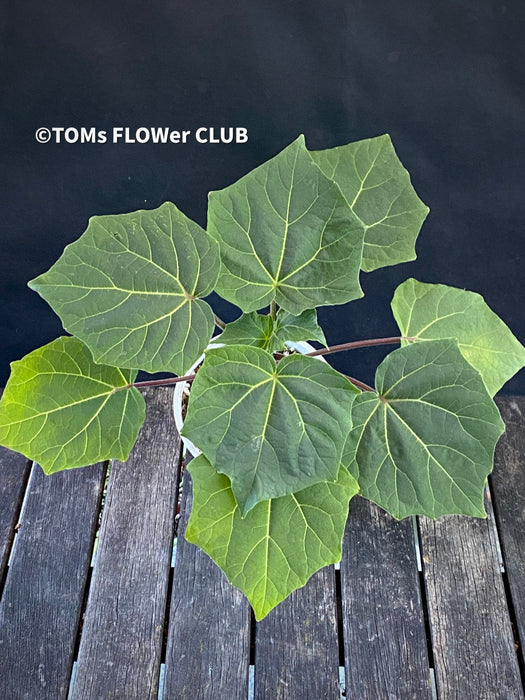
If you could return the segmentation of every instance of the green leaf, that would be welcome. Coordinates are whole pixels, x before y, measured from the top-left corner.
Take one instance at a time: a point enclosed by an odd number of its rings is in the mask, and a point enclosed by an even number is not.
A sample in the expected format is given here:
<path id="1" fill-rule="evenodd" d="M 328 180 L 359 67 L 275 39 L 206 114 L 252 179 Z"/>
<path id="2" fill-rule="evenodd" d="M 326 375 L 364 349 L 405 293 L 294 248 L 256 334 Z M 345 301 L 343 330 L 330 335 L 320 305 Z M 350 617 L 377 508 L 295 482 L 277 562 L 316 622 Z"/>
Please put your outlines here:
<path id="1" fill-rule="evenodd" d="M 454 340 L 438 340 L 410 345 L 396 350 L 386 357 L 376 372 L 376 392 L 365 392 L 356 398 L 352 412 L 353 426 L 346 445 L 343 462 L 358 481 L 362 495 L 378 504 L 398 519 L 419 513 L 434 518 L 446 514 L 462 514 L 481 517 L 485 515 L 483 497 L 486 478 L 492 468 L 495 444 L 505 429 L 498 411 L 479 375 L 462 356 Z"/>
<path id="2" fill-rule="evenodd" d="M 229 475 L 237 503 L 244 515 L 260 501 L 285 495 L 318 482 L 337 479 L 344 442 L 350 427 L 351 406 L 358 390 L 344 377 L 325 362 L 296 354 L 285 357 L 277 365 L 271 355 L 258 348 L 243 346 L 228 346 L 208 351 L 205 360 L 192 386 L 187 414 L 182 433 L 200 449 L 218 472 Z"/>
<path id="3" fill-rule="evenodd" d="M 252 312 L 241 316 L 233 322 L 227 324 L 223 332 L 216 341 L 228 345 L 247 345 L 257 347 L 267 350 L 272 340 L 274 323 L 272 318 L 268 315 L 259 314 Z"/>
<path id="4" fill-rule="evenodd" d="M 134 382 L 136 372 L 95 364 L 88 349 L 76 338 L 61 337 L 32 352 L 20 360 L 12 363 L 12 371 L 0 403 L 0 443 L 38 462 L 47 474 L 71 468 L 84 466 L 108 459 L 127 460 L 145 416 L 145 401 L 136 388 L 114 390 Z"/>
<path id="5" fill-rule="evenodd" d="M 60 317 L 66 330 L 81 339 L 91 350 L 95 361 L 121 367 L 142 369 L 149 372 L 168 371 L 181 375 L 197 360 L 209 342 L 214 326 L 213 312 L 207 303 L 199 299 L 212 291 L 219 271 L 218 245 L 194 222 L 189 219 L 168 201 L 156 210 L 91 218 L 86 232 L 74 243 L 66 247 L 62 256 L 47 272 L 29 283 L 52 307 Z"/>
<path id="6" fill-rule="evenodd" d="M 296 316 L 306 309 L 329 304 L 341 304 L 362 296 L 359 278 L 364 231 L 362 224 L 353 214 L 337 186 L 323 174 L 313 161 L 301 136 L 277 156 L 254 170 L 229 187 L 209 194 L 208 229 L 220 244 L 222 266 L 216 289 L 221 296 L 237 305 L 245 312 L 255 311 L 269 305 L 272 300 Z"/>
<path id="7" fill-rule="evenodd" d="M 480 372 L 491 395 L 495 395 L 500 388 L 518 371 L 525 366 L 525 349 L 505 324 L 489 307 L 480 294 L 443 285 L 422 283 L 409 278 L 397 288 L 392 301 L 392 309 L 401 332 L 405 336 L 426 340 L 449 338 L 457 339 L 460 351 L 467 361 Z"/>
<path id="8" fill-rule="evenodd" d="M 237 505 L 227 477 L 217 473 L 202 455 L 189 463 L 193 484 L 193 508 L 186 532 L 186 539 L 201 547 L 222 569 L 231 583 L 239 588 L 248 598 L 259 621 L 294 590 L 304 585 L 315 572 L 324 566 L 339 561 L 341 557 L 341 545 L 350 500 L 358 491 L 357 484 L 344 468 L 340 468 L 337 481 L 320 483 L 294 494 L 258 503 L 243 519 Z"/>
<path id="9" fill-rule="evenodd" d="M 306 310 L 299 316 L 294 316 L 279 308 L 275 321 L 268 315 L 254 313 L 244 314 L 234 322 L 228 324 L 218 340 L 218 342 L 228 345 L 238 344 L 259 347 L 271 353 L 284 350 L 286 346 L 286 341 L 296 342 L 316 340 L 326 345 L 326 340 L 323 332 L 317 322 L 317 314 L 315 310 Z"/>
<path id="10" fill-rule="evenodd" d="M 305 310 L 302 314 L 296 317 L 280 308 L 276 315 L 276 321 L 274 329 L 274 335 L 277 340 L 274 344 L 276 348 L 270 348 L 270 351 L 277 349 L 277 345 L 282 345 L 283 341 L 297 342 L 314 340 L 326 346 L 327 345 L 323 330 L 318 324 L 316 310 L 312 309 Z"/>
<path id="11" fill-rule="evenodd" d="M 418 197 L 411 183 L 409 174 L 400 161 L 394 149 L 389 134 L 322 151 L 311 152 L 312 157 L 326 175 L 337 183 L 356 216 L 363 222 L 365 229 L 362 269 L 366 272 L 415 259 L 415 242 L 422 224 L 430 210 Z"/>

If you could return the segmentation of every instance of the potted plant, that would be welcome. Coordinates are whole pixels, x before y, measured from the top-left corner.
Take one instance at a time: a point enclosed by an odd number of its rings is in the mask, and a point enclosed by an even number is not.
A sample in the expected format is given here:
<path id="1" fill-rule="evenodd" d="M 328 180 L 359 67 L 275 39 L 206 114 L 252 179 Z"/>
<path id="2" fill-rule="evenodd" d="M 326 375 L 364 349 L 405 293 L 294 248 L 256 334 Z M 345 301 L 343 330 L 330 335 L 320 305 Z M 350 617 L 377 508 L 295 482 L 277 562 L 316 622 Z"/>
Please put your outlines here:
<path id="1" fill-rule="evenodd" d="M 415 258 L 415 241 L 428 209 L 419 199 L 387 135 L 323 151 L 307 151 L 303 137 L 229 187 L 210 194 L 206 232 L 169 202 L 154 210 L 92 218 L 85 232 L 48 271 L 29 283 L 58 313 L 69 336 L 61 337 L 15 362 L 0 405 L 0 442 L 38 462 L 47 473 L 128 457 L 144 418 L 144 401 L 136 381 L 137 371 L 173 373 L 174 377 L 145 383 L 193 382 L 182 434 L 202 451 L 189 465 L 193 483 L 193 509 L 185 537 L 207 552 L 249 599 L 259 620 L 321 567 L 339 560 L 349 501 L 358 492 L 400 519 L 418 513 L 434 518 L 450 512 L 484 517 L 484 484 L 492 467 L 495 444 L 505 428 L 492 397 L 525 363 L 525 349 L 477 293 L 409 279 L 396 289 L 391 306 L 400 331 L 399 337 L 359 340 L 328 348 L 316 316 L 317 306 L 345 304 L 362 296 L 359 274 Z M 378 366 L 374 388 L 343 374 L 313 356 L 386 342 L 399 344 Z M 225 325 L 204 299 L 213 291 L 238 307 L 241 315 Z M 316 341 L 324 347 L 304 355 L 290 350 L 290 342 Z M 216 325 L 220 327 L 219 346 L 207 349 Z M 205 358 L 197 372 L 187 372 L 204 352 Z"/>

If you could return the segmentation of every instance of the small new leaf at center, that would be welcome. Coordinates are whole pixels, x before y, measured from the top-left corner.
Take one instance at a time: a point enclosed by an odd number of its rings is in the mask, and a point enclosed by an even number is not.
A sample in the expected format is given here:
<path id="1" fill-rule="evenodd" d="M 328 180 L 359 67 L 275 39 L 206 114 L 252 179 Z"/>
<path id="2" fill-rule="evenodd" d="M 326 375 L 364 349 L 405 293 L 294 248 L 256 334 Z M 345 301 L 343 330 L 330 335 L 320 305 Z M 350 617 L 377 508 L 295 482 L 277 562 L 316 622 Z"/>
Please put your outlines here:
<path id="1" fill-rule="evenodd" d="M 326 345 L 326 340 L 323 332 L 317 322 L 317 315 L 315 309 L 308 309 L 298 316 L 294 316 L 280 308 L 276 314 L 275 320 L 269 315 L 259 314 L 255 312 L 244 314 L 239 318 L 231 323 L 227 324 L 225 330 L 217 341 L 226 345 L 241 344 L 259 347 L 271 353 L 286 350 L 286 341 L 297 342 L 315 340 Z"/>

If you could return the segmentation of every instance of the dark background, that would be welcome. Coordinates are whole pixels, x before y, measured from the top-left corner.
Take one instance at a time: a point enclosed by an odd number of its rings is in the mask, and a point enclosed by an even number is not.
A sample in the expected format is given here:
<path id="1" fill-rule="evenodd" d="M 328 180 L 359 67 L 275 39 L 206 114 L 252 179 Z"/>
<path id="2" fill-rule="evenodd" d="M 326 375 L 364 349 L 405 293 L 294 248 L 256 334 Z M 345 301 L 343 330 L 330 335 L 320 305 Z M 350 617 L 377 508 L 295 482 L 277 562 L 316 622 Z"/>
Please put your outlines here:
<path id="1" fill-rule="evenodd" d="M 246 0 L 242 2 L 104 1 L 73 3 L 69 0 L 14 2 L 5 2 L 0 22 L 3 81 L 0 126 L 0 245 L 0 387 L 7 379 L 8 363 L 61 334 L 61 324 L 48 306 L 25 286 L 27 281 L 49 267 L 65 246 L 85 230 L 89 216 L 156 207 L 168 199 L 205 226 L 207 192 L 227 185 L 279 151 L 303 132 L 311 149 L 326 148 L 388 132 L 422 199 L 432 208 L 418 241 L 418 261 L 362 276 L 365 299 L 319 313 L 330 343 L 397 333 L 388 305 L 395 287 L 408 276 L 479 291 L 521 340 L 525 340 L 524 224 L 525 4 L 520 0 L 446 0 L 438 3 L 419 0 L 330 0 Z M 89 127 L 110 131 L 115 126 L 156 126 L 195 131 L 200 126 L 245 126 L 250 134 L 248 144 L 202 145 L 75 144 L 36 143 L 35 130 L 42 126 Z M 333 356 L 337 367 L 370 383 L 383 348 Z M 507 393 L 525 393 L 524 371 L 505 387 Z M 223 301 L 215 309 L 230 321 L 235 315 Z"/>

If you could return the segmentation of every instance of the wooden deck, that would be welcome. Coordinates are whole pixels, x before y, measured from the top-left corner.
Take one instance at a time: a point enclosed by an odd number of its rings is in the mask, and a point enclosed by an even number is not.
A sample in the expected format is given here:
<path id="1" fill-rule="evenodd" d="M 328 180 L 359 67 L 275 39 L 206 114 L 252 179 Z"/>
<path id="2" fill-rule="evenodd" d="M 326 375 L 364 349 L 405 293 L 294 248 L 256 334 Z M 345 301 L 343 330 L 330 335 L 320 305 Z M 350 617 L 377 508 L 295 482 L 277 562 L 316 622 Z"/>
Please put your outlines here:
<path id="1" fill-rule="evenodd" d="M 183 538 L 191 496 L 188 480 L 183 484 L 179 518 L 180 444 L 170 413 L 170 388 L 146 392 L 149 414 L 139 442 L 127 463 L 107 464 L 45 477 L 39 468 L 5 449 L 0 454 L 0 700 L 173 699 L 338 699 L 342 693 L 357 700 L 523 699 L 524 655 L 519 640 L 525 640 L 525 397 L 499 401 L 508 430 L 498 447 L 496 468 L 490 484 L 489 520 L 448 517 L 435 522 L 422 518 L 397 522 L 360 498 L 352 500 L 340 570 L 327 567 L 262 621 L 255 625 L 245 598 L 228 584 L 212 561 Z"/>

